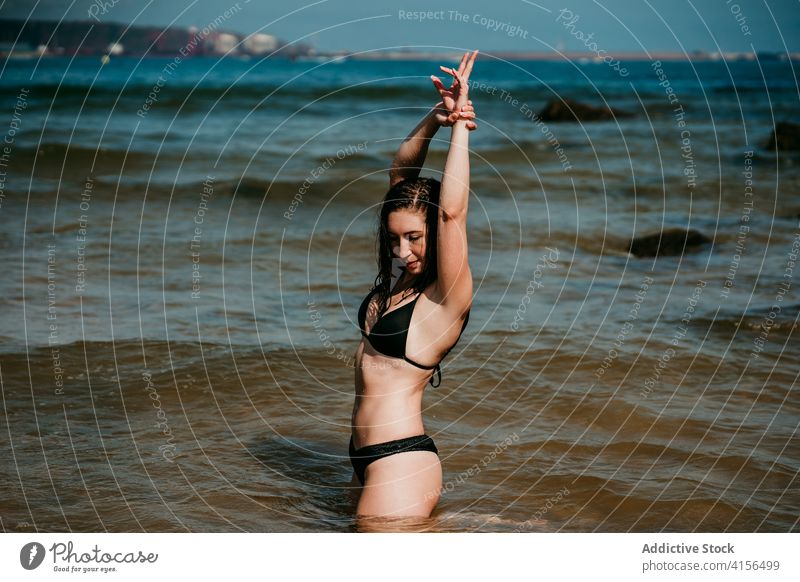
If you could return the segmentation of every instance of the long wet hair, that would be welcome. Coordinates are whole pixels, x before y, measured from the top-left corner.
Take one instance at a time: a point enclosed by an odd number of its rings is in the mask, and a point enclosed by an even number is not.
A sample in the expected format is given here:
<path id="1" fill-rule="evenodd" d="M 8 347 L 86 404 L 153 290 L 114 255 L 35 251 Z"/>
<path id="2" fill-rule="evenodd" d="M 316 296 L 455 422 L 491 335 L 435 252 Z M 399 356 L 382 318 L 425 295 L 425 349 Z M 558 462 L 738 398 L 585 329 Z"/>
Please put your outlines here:
<path id="1" fill-rule="evenodd" d="M 388 307 L 393 282 L 403 273 L 397 269 L 398 258 L 394 256 L 388 230 L 388 217 L 395 210 L 409 210 L 424 214 L 426 227 L 426 248 L 423 271 L 416 279 L 413 286 L 414 292 L 422 292 L 426 287 L 437 279 L 437 250 L 438 214 L 441 185 L 440 181 L 433 178 L 423 178 L 419 177 L 399 182 L 389 189 L 380 207 L 379 222 L 376 240 L 377 259 L 379 271 L 374 283 L 378 299 L 379 313 L 383 313 Z"/>

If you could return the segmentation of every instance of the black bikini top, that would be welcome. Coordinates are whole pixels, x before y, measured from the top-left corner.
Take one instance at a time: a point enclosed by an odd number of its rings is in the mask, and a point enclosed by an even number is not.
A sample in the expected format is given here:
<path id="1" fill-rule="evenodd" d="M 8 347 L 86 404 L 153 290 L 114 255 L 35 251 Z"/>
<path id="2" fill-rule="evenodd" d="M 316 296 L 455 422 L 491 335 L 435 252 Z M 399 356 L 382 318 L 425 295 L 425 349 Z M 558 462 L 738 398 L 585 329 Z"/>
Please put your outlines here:
<path id="1" fill-rule="evenodd" d="M 383 314 L 379 317 L 368 335 L 365 330 L 366 313 L 371 299 L 378 288 L 374 288 L 362 301 L 359 311 L 359 324 L 362 334 L 374 349 L 385 356 L 402 359 L 420 368 L 435 370 L 430 379 L 430 383 L 434 388 L 441 384 L 441 371 L 439 363 L 432 366 L 426 366 L 413 361 L 406 356 L 406 343 L 408 331 L 414 308 L 420 294 L 412 301 L 400 307 Z M 456 342 L 446 351 L 440 363 L 458 341 L 469 319 L 469 311 L 468 311 Z M 438 384 L 433 384 L 433 378 L 438 372 Z"/>

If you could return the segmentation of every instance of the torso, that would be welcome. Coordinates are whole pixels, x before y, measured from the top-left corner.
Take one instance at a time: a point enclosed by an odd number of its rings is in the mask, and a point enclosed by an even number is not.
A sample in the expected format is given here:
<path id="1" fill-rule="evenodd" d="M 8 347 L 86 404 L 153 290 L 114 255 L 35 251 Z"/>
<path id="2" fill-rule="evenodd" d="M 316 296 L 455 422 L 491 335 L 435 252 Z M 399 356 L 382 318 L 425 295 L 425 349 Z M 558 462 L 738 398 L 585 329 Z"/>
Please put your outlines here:
<path id="1" fill-rule="evenodd" d="M 363 336 L 355 353 L 355 401 L 352 418 L 354 447 L 359 447 L 424 433 L 421 410 L 423 392 L 433 371 L 420 368 L 401 358 L 384 355 L 374 348 L 367 337 Z M 463 320 L 454 318 L 428 297 L 435 283 L 421 293 L 404 297 L 401 292 L 392 296 L 388 308 L 380 320 L 403 308 L 411 313 L 400 313 L 386 321 L 393 323 L 410 318 L 405 344 L 405 356 L 422 366 L 434 366 L 456 342 L 463 329 Z M 378 298 L 375 294 L 369 300 L 364 320 L 364 331 L 369 335 L 378 321 Z"/>

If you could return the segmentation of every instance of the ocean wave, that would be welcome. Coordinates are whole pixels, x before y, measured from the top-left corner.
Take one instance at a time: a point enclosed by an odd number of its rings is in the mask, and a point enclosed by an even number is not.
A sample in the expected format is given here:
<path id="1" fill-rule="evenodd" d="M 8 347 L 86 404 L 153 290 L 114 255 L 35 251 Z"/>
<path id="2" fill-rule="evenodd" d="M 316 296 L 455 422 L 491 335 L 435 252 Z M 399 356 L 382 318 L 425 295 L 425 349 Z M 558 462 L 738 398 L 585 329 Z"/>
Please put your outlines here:
<path id="1" fill-rule="evenodd" d="M 237 84 L 188 86 L 181 84 L 172 85 L 168 83 L 159 88 L 152 84 L 137 82 L 125 86 L 99 83 L 92 86 L 81 84 L 38 84 L 31 87 L 30 107 L 40 106 L 50 108 L 51 104 L 57 109 L 73 109 L 85 101 L 87 107 L 109 109 L 118 99 L 126 110 L 130 104 L 139 104 L 135 109 L 140 109 L 146 103 L 154 108 L 179 106 L 186 103 L 191 108 L 203 103 L 209 108 L 216 103 L 234 101 L 241 103 L 258 104 L 262 101 L 272 107 L 276 104 L 293 109 L 298 109 L 317 100 L 324 102 L 349 103 L 360 101 L 367 103 L 387 101 L 395 102 L 428 103 L 435 94 L 433 87 L 425 85 L 393 84 L 384 82 L 371 84 L 310 86 L 292 85 L 260 85 Z M 2 86 L 0 90 L 0 99 L 16 99 L 20 88 L 13 86 Z"/>

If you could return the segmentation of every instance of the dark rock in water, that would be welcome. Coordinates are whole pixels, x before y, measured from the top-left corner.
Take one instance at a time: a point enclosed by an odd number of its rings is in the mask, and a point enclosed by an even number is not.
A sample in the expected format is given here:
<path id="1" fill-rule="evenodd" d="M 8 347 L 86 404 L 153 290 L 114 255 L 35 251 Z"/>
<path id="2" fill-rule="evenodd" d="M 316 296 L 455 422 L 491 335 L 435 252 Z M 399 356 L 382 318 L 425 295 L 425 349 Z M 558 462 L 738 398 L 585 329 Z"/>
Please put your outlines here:
<path id="1" fill-rule="evenodd" d="M 265 196 L 270 186 L 269 182 L 255 179 L 244 178 L 240 183 L 232 182 L 230 185 L 230 194 L 235 194 L 244 197 L 255 197 L 257 198 Z"/>
<path id="2" fill-rule="evenodd" d="M 772 151 L 795 151 L 800 150 L 800 125 L 788 122 L 780 122 L 776 124 L 772 134 L 765 147 Z"/>
<path id="3" fill-rule="evenodd" d="M 543 109 L 538 113 L 538 117 L 544 121 L 556 122 L 565 121 L 571 122 L 578 121 L 599 121 L 612 120 L 616 117 L 631 117 L 630 113 L 613 109 L 605 106 L 597 107 L 587 105 L 569 99 L 561 100 L 557 99 L 547 103 Z"/>
<path id="4" fill-rule="evenodd" d="M 662 233 L 656 233 L 633 238 L 629 246 L 629 252 L 638 257 L 671 256 L 683 255 L 684 251 L 690 252 L 698 250 L 701 245 L 711 242 L 710 238 L 695 230 L 689 230 L 678 228 L 664 230 Z"/>

